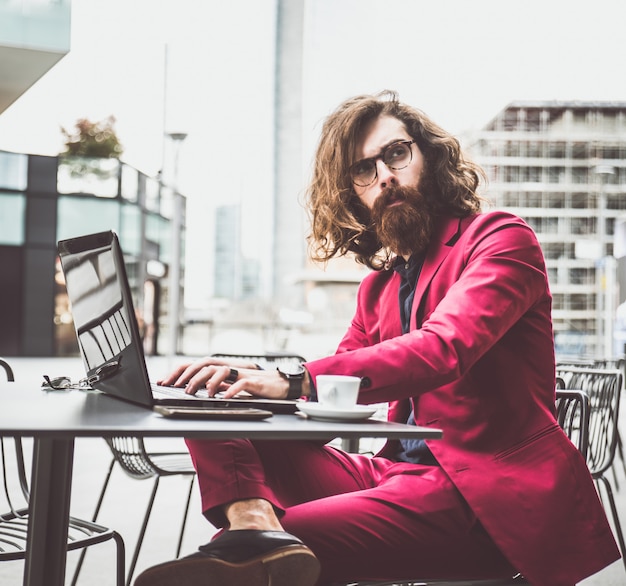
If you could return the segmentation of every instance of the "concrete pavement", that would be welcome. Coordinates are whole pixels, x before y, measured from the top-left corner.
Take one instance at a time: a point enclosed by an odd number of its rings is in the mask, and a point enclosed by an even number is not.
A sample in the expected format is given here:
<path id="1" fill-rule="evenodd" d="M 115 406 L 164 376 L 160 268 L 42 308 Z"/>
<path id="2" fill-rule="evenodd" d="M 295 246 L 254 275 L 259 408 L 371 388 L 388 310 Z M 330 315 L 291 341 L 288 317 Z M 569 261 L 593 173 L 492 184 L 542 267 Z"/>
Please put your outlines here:
<path id="1" fill-rule="evenodd" d="M 171 477 L 162 479 L 154 506 L 154 512 L 149 525 L 135 575 L 145 568 L 174 557 L 188 483 L 183 478 Z M 128 566 L 152 486 L 152 480 L 142 481 L 134 480 L 115 468 L 99 518 L 100 523 L 114 528 L 123 535 L 126 543 Z M 95 438 L 81 438 L 76 441 L 71 513 L 75 516 L 90 519 L 111 459 L 108 447 L 103 440 Z M 17 380 L 40 386 L 43 373 L 52 376 L 68 375 L 75 379 L 82 377 L 82 365 L 78 359 L 36 358 L 10 358 L 10 362 L 14 368 Z M 89 547 L 78 585 L 89 586 L 110 586 L 114 584 L 115 545 L 111 542 Z M 201 516 L 198 492 L 195 488 L 181 555 L 193 552 L 200 544 L 206 543 L 217 530 Z M 619 561 L 581 583 L 580 586 L 626 586 L 626 573 L 623 563 Z M 0 586 L 19 586 L 22 582 L 23 562 L 5 562 L 0 564 Z M 626 475 L 620 461 L 616 469 L 617 479 L 620 490 L 615 493 L 622 521 L 626 527 Z M 183 440 L 151 439 L 146 441 L 153 450 L 185 450 Z M 166 372 L 172 364 L 167 358 L 149 359 L 148 368 L 154 377 Z M 68 555 L 68 568 L 66 584 L 70 584 L 78 553 L 73 552 Z M 622 417 L 622 437 L 626 437 L 626 425 Z"/>

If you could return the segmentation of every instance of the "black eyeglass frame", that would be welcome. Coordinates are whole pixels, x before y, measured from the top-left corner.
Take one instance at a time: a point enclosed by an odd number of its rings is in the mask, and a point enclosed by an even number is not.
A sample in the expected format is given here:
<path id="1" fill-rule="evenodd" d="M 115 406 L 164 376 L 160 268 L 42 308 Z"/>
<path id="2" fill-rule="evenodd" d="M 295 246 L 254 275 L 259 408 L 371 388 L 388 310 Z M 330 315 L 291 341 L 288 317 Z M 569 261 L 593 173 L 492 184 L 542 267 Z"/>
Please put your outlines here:
<path id="1" fill-rule="evenodd" d="M 44 381 L 41 385 L 43 389 L 56 390 L 70 390 L 74 389 L 87 390 L 92 388 L 86 378 L 81 379 L 77 382 L 72 382 L 71 378 L 67 376 L 63 376 L 51 378 L 47 375 L 43 375 Z"/>
<path id="2" fill-rule="evenodd" d="M 409 166 L 412 162 L 413 152 L 411 146 L 417 142 L 414 140 L 398 140 L 384 147 L 379 154 L 373 157 L 362 159 L 350 166 L 349 172 L 352 183 L 360 187 L 367 187 L 376 181 L 378 176 L 377 161 L 382 160 L 385 165 L 390 169 L 395 170 L 400 170 Z M 410 156 L 408 161 L 404 166 L 396 167 L 388 164 L 385 160 L 385 156 L 388 151 L 400 144 L 409 146 L 409 152 Z M 367 184 L 357 183 L 354 177 L 354 168 L 358 165 L 362 164 L 365 162 L 371 162 L 374 170 L 374 176 Z"/>

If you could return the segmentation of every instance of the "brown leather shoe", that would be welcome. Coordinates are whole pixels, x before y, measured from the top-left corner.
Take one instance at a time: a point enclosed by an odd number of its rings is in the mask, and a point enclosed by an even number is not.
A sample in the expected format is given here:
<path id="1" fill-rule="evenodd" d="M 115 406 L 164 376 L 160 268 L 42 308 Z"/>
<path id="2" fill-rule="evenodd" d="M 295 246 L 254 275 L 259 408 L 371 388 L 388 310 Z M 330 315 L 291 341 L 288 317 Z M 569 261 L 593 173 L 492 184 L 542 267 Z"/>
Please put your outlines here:
<path id="1" fill-rule="evenodd" d="M 134 586 L 314 586 L 320 573 L 319 562 L 310 549 L 305 546 L 298 538 L 285 532 L 252 530 L 240 530 L 238 531 L 227 531 L 189 556 L 154 566 L 144 571 L 134 582 Z"/>

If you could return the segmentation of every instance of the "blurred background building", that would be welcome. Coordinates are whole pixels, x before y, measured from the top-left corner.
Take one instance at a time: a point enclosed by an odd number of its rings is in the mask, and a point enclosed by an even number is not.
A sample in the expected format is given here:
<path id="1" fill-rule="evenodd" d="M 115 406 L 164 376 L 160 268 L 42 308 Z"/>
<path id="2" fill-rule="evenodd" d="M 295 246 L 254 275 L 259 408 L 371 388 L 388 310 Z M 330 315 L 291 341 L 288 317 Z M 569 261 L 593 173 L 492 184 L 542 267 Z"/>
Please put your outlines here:
<path id="1" fill-rule="evenodd" d="M 557 354 L 608 357 L 623 353 L 623 345 L 616 345 L 614 326 L 617 307 L 626 300 L 624 234 L 618 228 L 626 216 L 626 102 L 581 102 L 531 101 L 510 103 L 478 134 L 473 145 L 474 157 L 487 171 L 490 183 L 487 194 L 496 209 L 506 209 L 523 217 L 537 233 L 546 259 L 553 298 L 553 314 Z"/>
<path id="2" fill-rule="evenodd" d="M 116 159 L 104 160 L 98 173 L 77 174 L 67 158 L 28 153 L 0 151 L 0 315 L 4 327 L 0 333 L 1 355 L 64 355 L 75 350 L 61 279 L 55 260 L 56 240 L 107 228 L 118 231 L 126 254 L 140 321 L 146 333 L 146 350 L 153 354 L 208 353 L 228 329 L 238 332 L 237 345 L 251 332 L 260 332 L 260 344 L 253 352 L 284 350 L 308 337 L 327 336 L 312 352 L 297 346 L 298 353 L 309 355 L 332 351 L 352 315 L 356 290 L 366 271 L 347 258 L 320 267 L 307 262 L 305 238 L 308 224 L 302 201 L 313 136 L 320 129 L 307 124 L 307 110 L 317 87 L 305 76 L 307 50 L 321 53 L 331 41 L 325 35 L 323 47 L 314 36 L 327 20 L 323 4 L 302 0 L 273 0 L 262 3 L 272 55 L 262 56 L 272 66 L 271 115 L 264 119 L 271 135 L 270 147 L 245 127 L 225 137 L 202 134 L 202 158 L 194 166 L 207 200 L 216 196 L 214 184 L 226 177 L 229 189 L 220 194 L 228 203 L 216 203 L 212 217 L 186 213 L 187 203 L 178 188 L 178 150 L 188 134 L 167 132 L 165 101 L 173 88 L 164 88 L 164 118 L 141 130 L 155 137 L 162 122 L 163 157 L 161 172 L 152 176 Z M 490 175 L 488 195 L 496 209 L 507 209 L 525 218 L 538 234 L 547 261 L 554 302 L 555 344 L 559 354 L 621 355 L 626 337 L 626 141 L 626 102 L 535 101 L 511 102 L 481 129 L 459 136 Z M 70 0 L 18 0 L 0 3 L 0 114 L 70 51 Z M 210 275 L 211 286 L 201 289 L 202 307 L 184 307 L 188 223 L 195 222 L 194 274 Z M 335 7 L 337 20 L 366 24 L 344 4 Z M 230 122 L 242 114 L 236 105 L 232 112 L 215 109 Z M 266 161 L 271 161 L 270 180 L 258 178 Z M 378 65 L 371 62 L 362 78 L 380 74 Z M 364 61 L 347 50 L 345 58 L 359 68 Z M 241 97 L 247 107 L 263 102 L 254 96 Z M 199 237 L 198 225 L 210 226 L 206 238 Z M 168 84 L 166 43 L 164 85 Z M 193 128 L 186 144 L 198 139 Z M 250 256 L 248 243 L 259 244 Z M 421 96 L 426 86 L 417 84 Z"/>
<path id="3" fill-rule="evenodd" d="M 10 105 L 67 54 L 70 48 L 71 6 L 70 0 L 57 0 L 53 2 L 34 2 L 26 0 L 7 2 L 0 2 L 0 71 L 2 75 L 0 79 L 0 113 Z"/>
<path id="4" fill-rule="evenodd" d="M 116 159 L 99 159 L 88 161 L 93 167 L 87 172 L 82 160 L 79 175 L 75 174 L 76 159 L 4 152 L 0 151 L 0 304 L 0 355 L 46 356 L 75 354 L 77 347 L 62 272 L 56 256 L 56 241 L 87 233 L 114 230 L 118 233 L 126 258 L 128 275 L 135 298 L 137 315 L 148 353 L 165 352 L 166 344 L 159 341 L 168 330 L 169 271 L 173 261 L 171 231 L 173 190 Z M 181 241 L 185 238 L 183 214 Z"/>

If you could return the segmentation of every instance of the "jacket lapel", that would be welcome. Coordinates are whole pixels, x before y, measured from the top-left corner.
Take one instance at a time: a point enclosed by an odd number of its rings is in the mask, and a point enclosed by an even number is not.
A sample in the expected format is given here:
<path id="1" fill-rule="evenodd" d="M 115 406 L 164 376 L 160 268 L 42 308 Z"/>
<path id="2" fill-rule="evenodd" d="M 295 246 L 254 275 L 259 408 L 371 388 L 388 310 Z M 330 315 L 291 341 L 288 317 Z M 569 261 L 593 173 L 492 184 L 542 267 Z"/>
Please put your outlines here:
<path id="1" fill-rule="evenodd" d="M 410 321 L 410 330 L 416 329 L 417 325 L 416 320 L 417 314 L 417 310 L 428 286 L 432 280 L 439 267 L 448 255 L 469 223 L 476 217 L 471 215 L 469 218 L 454 218 L 450 217 L 442 218 L 430 245 L 427 252 L 421 272 L 419 276 L 412 305 Z"/>

